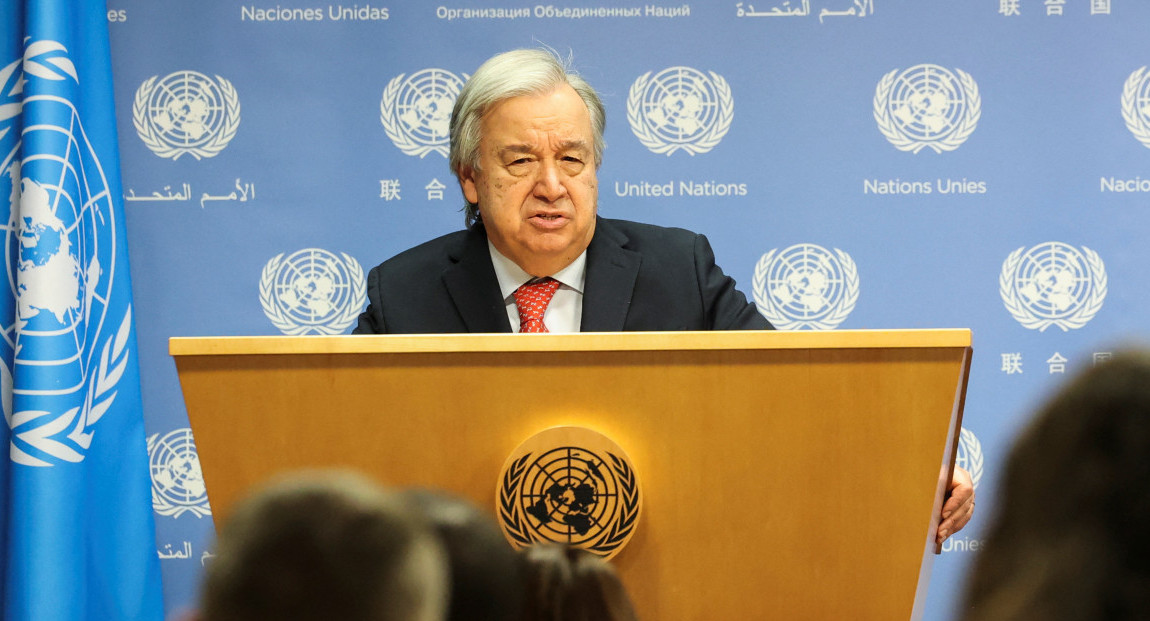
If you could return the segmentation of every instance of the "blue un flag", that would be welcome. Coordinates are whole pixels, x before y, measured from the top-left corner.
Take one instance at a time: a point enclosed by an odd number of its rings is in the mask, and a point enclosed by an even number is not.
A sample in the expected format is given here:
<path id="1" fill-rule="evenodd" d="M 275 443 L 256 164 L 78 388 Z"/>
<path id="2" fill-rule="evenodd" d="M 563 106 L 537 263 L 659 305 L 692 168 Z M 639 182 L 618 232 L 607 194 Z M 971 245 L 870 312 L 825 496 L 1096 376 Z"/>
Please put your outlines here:
<path id="1" fill-rule="evenodd" d="M 3 243 L 6 278 L 0 292 L 0 394 L 5 422 L 0 434 L 0 527 L 2 618 L 12 621 L 162 619 L 162 599 L 153 523 L 116 136 L 105 0 L 3 0 L 0 6 L 0 206 L 5 206 Z"/>

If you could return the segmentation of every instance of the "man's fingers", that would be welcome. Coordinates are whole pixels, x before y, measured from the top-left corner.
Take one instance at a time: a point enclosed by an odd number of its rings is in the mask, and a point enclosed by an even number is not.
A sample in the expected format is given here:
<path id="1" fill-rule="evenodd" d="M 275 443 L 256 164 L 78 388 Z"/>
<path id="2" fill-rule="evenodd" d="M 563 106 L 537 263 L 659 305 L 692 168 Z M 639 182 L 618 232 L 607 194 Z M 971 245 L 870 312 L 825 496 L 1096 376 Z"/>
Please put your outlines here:
<path id="1" fill-rule="evenodd" d="M 952 522 L 951 531 L 956 532 L 960 530 L 969 522 L 973 515 L 975 503 L 972 497 L 971 499 L 955 512 L 950 521 Z"/>
<path id="2" fill-rule="evenodd" d="M 937 532 L 936 541 L 941 544 L 946 538 L 962 529 L 971 519 L 975 505 L 973 484 L 969 473 L 961 467 L 956 467 L 954 473 L 947 490 L 947 497 L 941 512 L 941 520 Z"/>

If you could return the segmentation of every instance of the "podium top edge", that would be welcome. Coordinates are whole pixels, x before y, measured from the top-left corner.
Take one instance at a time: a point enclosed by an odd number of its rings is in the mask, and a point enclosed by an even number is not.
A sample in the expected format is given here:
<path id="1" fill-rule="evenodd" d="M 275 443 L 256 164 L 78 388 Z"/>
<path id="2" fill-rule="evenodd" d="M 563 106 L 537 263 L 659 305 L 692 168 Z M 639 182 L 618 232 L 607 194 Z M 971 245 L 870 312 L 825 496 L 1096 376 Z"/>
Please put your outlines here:
<path id="1" fill-rule="evenodd" d="M 708 350 L 781 349 L 877 349 L 966 348 L 972 345 L 971 329 L 913 329 L 904 330 L 776 331 L 640 332 L 518 335 L 514 334 L 388 335 L 192 337 L 173 337 L 169 339 L 169 354 L 175 356 L 295 354 L 362 354 L 385 353 L 601 351 Z"/>

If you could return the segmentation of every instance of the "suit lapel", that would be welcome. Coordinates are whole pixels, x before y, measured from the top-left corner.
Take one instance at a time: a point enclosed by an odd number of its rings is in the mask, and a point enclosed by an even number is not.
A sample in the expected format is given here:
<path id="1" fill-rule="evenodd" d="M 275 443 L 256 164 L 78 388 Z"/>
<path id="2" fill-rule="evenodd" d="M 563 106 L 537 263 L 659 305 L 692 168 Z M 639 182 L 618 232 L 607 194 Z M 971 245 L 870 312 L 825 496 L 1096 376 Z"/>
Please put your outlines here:
<path id="1" fill-rule="evenodd" d="M 611 225 L 609 221 L 599 217 L 593 238 L 588 248 L 582 315 L 580 332 L 614 332 L 623 331 L 641 261 L 641 255 L 624 247 L 628 240 L 624 233 Z"/>
<path id="2" fill-rule="evenodd" d="M 485 229 L 480 225 L 470 230 L 459 248 L 452 251 L 450 257 L 454 264 L 443 273 L 443 281 L 469 333 L 489 333 L 510 332 L 511 328 L 503 301 L 499 295 L 499 287 L 487 246 Z"/>

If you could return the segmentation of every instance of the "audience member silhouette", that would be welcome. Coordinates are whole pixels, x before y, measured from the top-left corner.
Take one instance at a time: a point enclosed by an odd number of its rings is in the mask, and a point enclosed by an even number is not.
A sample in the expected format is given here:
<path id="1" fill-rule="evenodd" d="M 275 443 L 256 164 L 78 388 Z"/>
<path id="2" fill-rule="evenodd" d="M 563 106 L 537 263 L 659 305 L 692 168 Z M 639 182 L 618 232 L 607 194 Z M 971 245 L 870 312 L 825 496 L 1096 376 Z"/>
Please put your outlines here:
<path id="1" fill-rule="evenodd" d="M 452 621 L 519 621 L 522 617 L 524 585 L 523 559 L 506 540 L 494 520 L 468 501 L 445 493 L 426 490 L 408 490 L 403 495 L 426 519 L 438 535 L 446 551 L 450 568 L 451 590 L 447 618 Z"/>
<path id="2" fill-rule="evenodd" d="M 446 558 L 438 539 L 419 515 L 403 499 L 361 476 L 345 472 L 303 472 L 264 487 L 240 503 L 219 532 L 216 556 L 207 567 L 202 594 L 200 618 L 206 621 L 442 621 L 446 609 L 448 582 Z"/>
<path id="3" fill-rule="evenodd" d="M 622 583 L 609 563 L 589 552 L 578 548 L 553 544 L 536 544 L 522 551 L 527 563 L 527 609 L 524 621 L 637 621 L 638 617 Z"/>
<path id="4" fill-rule="evenodd" d="M 1150 461 L 1150 352 L 1124 352 L 1074 378 L 1043 408 L 1014 444 L 1004 471 L 997 514 L 991 521 L 986 543 L 969 575 L 963 621 L 1078 621 L 1150 619 Z"/>

